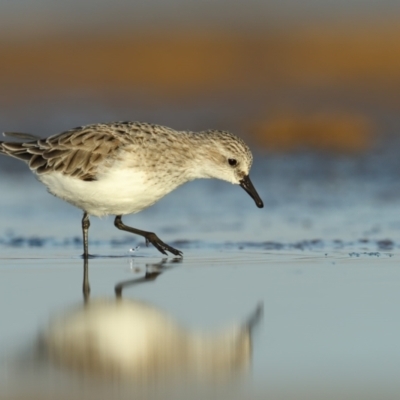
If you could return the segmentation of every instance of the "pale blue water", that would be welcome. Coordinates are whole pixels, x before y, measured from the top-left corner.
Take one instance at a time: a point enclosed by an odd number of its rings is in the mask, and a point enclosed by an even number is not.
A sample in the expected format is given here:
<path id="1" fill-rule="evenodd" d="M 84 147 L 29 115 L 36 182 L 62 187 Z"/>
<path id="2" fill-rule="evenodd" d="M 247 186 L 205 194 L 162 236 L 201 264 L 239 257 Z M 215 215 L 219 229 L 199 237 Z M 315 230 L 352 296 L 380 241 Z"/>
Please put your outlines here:
<path id="1" fill-rule="evenodd" d="M 155 231 L 163 240 L 185 252 L 182 262 L 174 263 L 171 258 L 162 265 L 161 273 L 156 280 L 126 288 L 122 297 L 146 302 L 188 329 L 213 331 L 233 323 L 243 323 L 261 302 L 264 309 L 263 317 L 254 330 L 249 370 L 215 388 L 213 383 L 193 386 L 184 381 L 164 392 L 156 381 L 145 388 L 104 379 L 100 386 L 88 377 L 76 375 L 66 368 L 56 368 L 50 360 L 33 360 L 31 355 L 39 333 L 45 329 L 51 319 L 83 303 L 80 226 L 81 212 L 47 194 L 44 188 L 29 175 L 1 175 L 0 182 L 2 193 L 0 200 L 0 321 L 0 399 L 16 395 L 27 398 L 77 397 L 95 398 L 128 397 L 133 393 L 150 398 L 204 397 L 215 398 L 269 397 L 276 398 L 399 398 L 400 351 L 399 338 L 400 271 L 398 264 L 400 253 L 400 192 L 397 187 L 397 162 L 390 149 L 386 153 L 352 160 L 309 155 L 277 156 L 262 154 L 256 155 L 252 179 L 265 203 L 265 208 L 260 210 L 241 188 L 223 182 L 205 181 L 193 182 L 172 193 L 149 210 L 126 218 L 126 224 Z M 144 246 L 140 238 L 128 235 L 115 229 L 111 218 L 101 220 L 93 218 L 90 230 L 90 250 L 98 257 L 89 261 L 91 299 L 114 298 L 114 286 L 121 281 L 143 278 L 147 269 L 157 268 L 163 258 L 154 248 Z M 386 166 L 382 165 L 380 156 L 386 160 Z"/>

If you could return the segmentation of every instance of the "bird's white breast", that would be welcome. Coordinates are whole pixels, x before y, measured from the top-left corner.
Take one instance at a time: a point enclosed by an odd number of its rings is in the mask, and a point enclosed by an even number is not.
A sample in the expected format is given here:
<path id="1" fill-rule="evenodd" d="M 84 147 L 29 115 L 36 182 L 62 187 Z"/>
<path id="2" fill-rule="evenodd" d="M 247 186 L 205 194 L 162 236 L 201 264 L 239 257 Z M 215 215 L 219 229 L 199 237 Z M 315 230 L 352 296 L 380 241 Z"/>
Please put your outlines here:
<path id="1" fill-rule="evenodd" d="M 97 180 L 91 181 L 85 181 L 57 172 L 53 172 L 37 176 L 38 178 L 48 189 L 50 193 L 62 199 L 94 216 L 117 215 L 123 215 L 132 213 L 136 213 L 150 206 L 174 188 L 169 188 L 159 184 L 150 178 L 142 171 L 132 168 L 117 168 L 113 167 L 98 175 Z"/>

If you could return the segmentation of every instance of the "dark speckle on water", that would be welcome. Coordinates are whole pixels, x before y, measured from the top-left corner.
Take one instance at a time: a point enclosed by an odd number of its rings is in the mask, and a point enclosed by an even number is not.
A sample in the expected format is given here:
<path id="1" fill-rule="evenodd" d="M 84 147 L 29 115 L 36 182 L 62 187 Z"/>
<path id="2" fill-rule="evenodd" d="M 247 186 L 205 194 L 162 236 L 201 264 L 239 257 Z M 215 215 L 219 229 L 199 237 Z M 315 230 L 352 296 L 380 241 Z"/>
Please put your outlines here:
<path id="1" fill-rule="evenodd" d="M 275 242 L 265 242 L 264 245 L 264 249 L 269 250 L 280 250 L 284 248 L 285 247 L 283 243 Z"/>
<path id="2" fill-rule="evenodd" d="M 83 241 L 81 237 L 78 237 L 76 236 L 72 238 L 72 243 L 75 245 L 82 245 Z"/>
<path id="3" fill-rule="evenodd" d="M 31 247 L 43 247 L 45 243 L 46 240 L 42 238 L 36 237 L 32 237 L 28 239 L 28 246 Z"/>
<path id="4" fill-rule="evenodd" d="M 7 246 L 16 247 L 24 246 L 23 245 L 28 241 L 24 238 L 22 237 L 14 237 L 7 241 L 2 242 Z"/>
<path id="5" fill-rule="evenodd" d="M 379 249 L 382 250 L 392 250 L 394 246 L 394 245 L 393 241 L 389 239 L 384 239 L 386 240 L 379 240 L 377 243 Z"/>
<path id="6" fill-rule="evenodd" d="M 382 251 L 392 250 L 396 248 L 400 248 L 400 244 L 389 239 L 379 240 L 369 240 L 361 239 L 353 241 L 347 241 L 335 240 L 331 241 L 319 239 L 306 240 L 294 242 L 275 242 L 271 241 L 263 242 L 253 242 L 249 241 L 241 242 L 217 242 L 181 239 L 169 242 L 174 246 L 184 249 L 222 250 L 237 249 L 243 250 L 248 249 L 264 251 L 284 251 L 318 252 L 325 249 L 325 256 L 329 255 L 326 251 L 341 251 L 352 250 L 348 252 L 350 257 L 357 257 L 364 255 L 379 257 Z M 0 237 L 0 246 L 4 248 L 11 247 L 42 248 L 76 248 L 82 246 L 82 240 L 78 237 L 71 237 L 58 240 L 51 238 L 36 236 L 9 236 Z M 145 244 L 139 241 L 133 236 L 128 235 L 120 238 L 112 238 L 109 240 L 90 240 L 90 244 L 95 247 L 100 247 L 105 246 L 118 249 L 129 248 L 136 244 L 145 249 Z"/>

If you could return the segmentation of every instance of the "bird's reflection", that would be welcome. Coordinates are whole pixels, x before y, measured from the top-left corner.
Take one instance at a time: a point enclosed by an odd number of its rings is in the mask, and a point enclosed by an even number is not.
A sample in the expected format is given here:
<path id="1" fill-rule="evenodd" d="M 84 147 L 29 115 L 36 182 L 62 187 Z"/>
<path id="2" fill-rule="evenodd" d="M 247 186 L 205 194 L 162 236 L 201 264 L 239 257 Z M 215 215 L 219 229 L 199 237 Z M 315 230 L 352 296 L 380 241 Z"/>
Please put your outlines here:
<path id="1" fill-rule="evenodd" d="M 128 379 L 135 382 L 155 382 L 163 380 L 188 379 L 213 381 L 235 375 L 248 369 L 251 358 L 251 336 L 253 329 L 260 320 L 262 309 L 259 305 L 245 322 L 235 324 L 216 333 L 204 333 L 190 330 L 181 326 L 166 313 L 149 304 L 143 302 L 122 297 L 122 293 L 126 288 L 154 280 L 171 264 L 164 260 L 157 264 L 147 265 L 145 277 L 119 283 L 115 287 L 115 297 L 111 298 L 94 299 L 89 297 L 88 265 L 86 259 L 84 269 L 84 304 L 76 308 L 53 318 L 41 338 L 41 347 L 50 361 L 62 367 L 79 372 L 80 375 L 105 377 L 113 379 Z"/>
<path id="2" fill-rule="evenodd" d="M 153 281 L 162 273 L 166 266 L 170 266 L 174 264 L 182 263 L 182 258 L 175 258 L 169 261 L 167 258 L 163 258 L 159 263 L 146 264 L 146 270 L 145 275 L 141 278 L 125 281 L 115 285 L 115 293 L 117 297 L 121 297 L 123 288 L 127 286 Z M 84 257 L 83 272 L 83 282 L 82 287 L 83 295 L 85 303 L 88 302 L 90 294 L 89 271 L 89 259 Z"/>

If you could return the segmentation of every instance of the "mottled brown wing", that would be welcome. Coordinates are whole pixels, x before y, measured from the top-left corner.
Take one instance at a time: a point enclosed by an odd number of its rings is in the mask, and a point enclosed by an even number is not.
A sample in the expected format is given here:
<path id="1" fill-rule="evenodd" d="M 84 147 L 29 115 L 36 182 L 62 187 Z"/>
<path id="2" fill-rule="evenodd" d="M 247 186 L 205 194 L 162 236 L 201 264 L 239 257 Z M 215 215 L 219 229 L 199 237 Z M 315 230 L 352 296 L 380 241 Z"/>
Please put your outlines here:
<path id="1" fill-rule="evenodd" d="M 28 163 L 29 167 L 38 174 L 45 174 L 53 171 L 57 171 L 86 181 L 95 180 L 98 166 L 108 158 L 110 154 L 116 151 L 121 143 L 114 131 L 110 129 L 104 129 L 104 125 L 100 126 L 93 125 L 91 126 L 81 127 L 44 139 L 22 143 L 10 143 L 0 142 L 0 151 L 11 156 L 22 160 Z"/>

